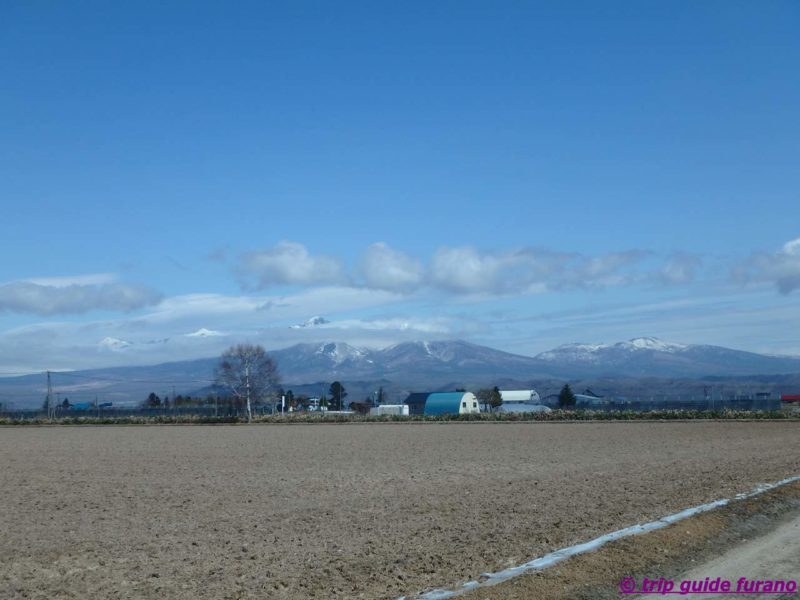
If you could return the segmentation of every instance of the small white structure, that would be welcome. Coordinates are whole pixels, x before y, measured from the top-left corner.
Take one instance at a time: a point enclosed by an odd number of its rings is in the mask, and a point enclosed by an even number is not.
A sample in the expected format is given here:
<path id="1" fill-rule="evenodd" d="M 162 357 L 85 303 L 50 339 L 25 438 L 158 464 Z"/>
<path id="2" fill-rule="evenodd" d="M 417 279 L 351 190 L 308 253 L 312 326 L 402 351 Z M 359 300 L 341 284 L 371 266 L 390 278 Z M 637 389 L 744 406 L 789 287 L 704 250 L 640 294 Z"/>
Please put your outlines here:
<path id="1" fill-rule="evenodd" d="M 321 404 L 321 398 L 318 397 L 308 398 L 307 410 L 317 412 L 329 412 L 328 407 Z"/>
<path id="2" fill-rule="evenodd" d="M 499 409 L 500 412 L 551 412 L 551 409 L 541 404 L 540 395 L 534 390 L 501 390 L 500 392 L 503 402 Z"/>
<path id="3" fill-rule="evenodd" d="M 598 396 L 586 394 L 575 394 L 576 401 L 576 405 L 580 405 L 584 407 L 597 408 L 606 406 L 610 403 L 603 398 Z"/>
<path id="4" fill-rule="evenodd" d="M 552 409 L 544 405 L 538 404 L 530 404 L 513 402 L 506 405 L 505 403 L 498 408 L 499 412 L 506 413 L 548 413 L 552 412 Z"/>
<path id="5" fill-rule="evenodd" d="M 540 404 L 540 395 L 534 390 L 500 390 L 500 394 L 502 398 L 503 404 L 512 403 Z"/>
<path id="6" fill-rule="evenodd" d="M 370 408 L 369 415 L 390 415 L 409 416 L 409 406 L 405 404 L 386 404 Z"/>

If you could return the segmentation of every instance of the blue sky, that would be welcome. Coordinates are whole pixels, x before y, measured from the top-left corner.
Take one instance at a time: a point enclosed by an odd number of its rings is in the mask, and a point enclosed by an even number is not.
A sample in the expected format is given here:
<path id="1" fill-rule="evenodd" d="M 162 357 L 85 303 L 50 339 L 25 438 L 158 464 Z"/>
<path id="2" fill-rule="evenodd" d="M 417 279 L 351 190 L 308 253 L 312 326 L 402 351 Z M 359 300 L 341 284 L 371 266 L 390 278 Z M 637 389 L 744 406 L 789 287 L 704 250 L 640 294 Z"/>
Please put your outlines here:
<path id="1" fill-rule="evenodd" d="M 800 78 L 800 6 L 795 2 L 419 2 L 60 3 L 4 2 L 0 24 L 0 200 L 0 372 L 148 363 L 214 355 L 235 341 L 250 340 L 275 348 L 301 341 L 336 340 L 379 346 L 409 339 L 462 338 L 529 355 L 569 341 L 610 342 L 646 334 L 684 343 L 711 343 L 764 352 L 800 354 L 800 170 Z M 290 329 L 316 314 L 331 322 L 320 328 Z M 204 328 L 213 335 L 187 336 Z"/>

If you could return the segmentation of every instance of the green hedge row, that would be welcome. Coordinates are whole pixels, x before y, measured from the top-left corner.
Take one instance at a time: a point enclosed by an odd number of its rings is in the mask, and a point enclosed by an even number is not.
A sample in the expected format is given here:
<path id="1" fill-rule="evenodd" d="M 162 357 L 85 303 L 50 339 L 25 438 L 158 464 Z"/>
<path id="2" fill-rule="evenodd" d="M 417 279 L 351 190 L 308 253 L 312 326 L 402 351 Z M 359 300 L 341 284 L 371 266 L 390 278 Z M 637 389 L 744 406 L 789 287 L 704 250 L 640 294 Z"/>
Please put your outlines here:
<path id="1" fill-rule="evenodd" d="M 486 413 L 432 416 L 415 415 L 411 416 L 387 415 L 380 416 L 308 413 L 284 415 L 257 416 L 252 420 L 256 423 L 276 423 L 293 424 L 316 423 L 406 422 L 516 422 L 591 421 L 641 421 L 664 420 L 742 420 L 786 419 L 800 420 L 800 414 L 780 411 L 713 410 L 709 411 L 693 410 L 618 411 L 612 412 L 596 411 L 555 410 L 549 413 Z M 158 416 L 82 417 L 67 417 L 50 420 L 45 418 L 27 419 L 0 418 L 0 425 L 133 425 L 156 424 L 219 424 L 246 423 L 246 418 L 233 416 L 218 417 L 193 415 L 162 415 Z"/>

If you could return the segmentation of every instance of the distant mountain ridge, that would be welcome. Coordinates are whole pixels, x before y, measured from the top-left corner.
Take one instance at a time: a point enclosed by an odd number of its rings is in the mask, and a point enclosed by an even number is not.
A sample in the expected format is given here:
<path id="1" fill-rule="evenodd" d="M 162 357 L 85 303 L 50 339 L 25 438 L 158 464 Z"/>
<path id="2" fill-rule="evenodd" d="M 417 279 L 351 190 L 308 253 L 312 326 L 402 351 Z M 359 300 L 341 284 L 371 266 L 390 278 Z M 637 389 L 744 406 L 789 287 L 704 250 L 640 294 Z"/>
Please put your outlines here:
<path id="1" fill-rule="evenodd" d="M 513 354 L 463 341 L 406 342 L 379 350 L 354 347 L 344 343 L 300 344 L 272 352 L 283 371 L 301 379 L 321 379 L 333 375 L 346 375 L 352 378 L 429 378 L 433 376 L 449 376 L 457 379 L 464 376 L 527 377 L 560 377 L 575 378 L 591 376 L 630 377 L 678 377 L 758 375 L 800 372 L 800 358 L 764 355 L 709 345 L 688 345 L 666 342 L 653 337 L 642 337 L 612 344 L 567 344 L 531 357 Z"/>
<path id="2" fill-rule="evenodd" d="M 593 378 L 671 378 L 682 379 L 718 377 L 764 376 L 800 373 L 800 358 L 768 356 L 710 345 L 688 345 L 669 343 L 650 336 L 612 344 L 566 344 L 531 357 L 514 354 L 460 340 L 406 342 L 381 349 L 357 347 L 341 342 L 305 343 L 269 352 L 277 362 L 285 387 L 325 391 L 325 385 L 339 379 L 356 394 L 372 393 L 380 385 L 402 390 L 439 389 L 473 385 L 487 385 L 505 381 L 574 380 Z M 86 399 L 97 395 L 108 401 L 139 401 L 152 391 L 161 394 L 209 392 L 218 357 L 140 367 L 120 367 L 54 374 L 55 388 L 61 398 Z M 15 406 L 40 406 L 46 389 L 41 374 L 21 377 L 0 378 L 0 399 L 14 399 Z"/>
<path id="3" fill-rule="evenodd" d="M 432 378 L 459 378 L 466 372 L 472 374 L 510 376 L 538 367 L 536 359 L 508 353 L 463 341 L 404 342 L 381 350 L 355 347 L 341 342 L 334 342 L 318 344 L 298 344 L 285 349 L 270 352 L 287 378 L 296 381 L 314 381 L 337 377 L 381 379 L 408 379 L 428 381 Z"/>
<path id="4" fill-rule="evenodd" d="M 792 373 L 800 370 L 800 358 L 765 355 L 710 345 L 688 345 L 665 342 L 655 337 L 642 337 L 613 344 L 567 344 L 540 354 L 533 358 L 558 366 L 561 373 L 565 370 L 576 372 L 579 377 L 603 375 L 633 377 L 651 376 L 660 377 L 692 377 L 758 375 Z"/>

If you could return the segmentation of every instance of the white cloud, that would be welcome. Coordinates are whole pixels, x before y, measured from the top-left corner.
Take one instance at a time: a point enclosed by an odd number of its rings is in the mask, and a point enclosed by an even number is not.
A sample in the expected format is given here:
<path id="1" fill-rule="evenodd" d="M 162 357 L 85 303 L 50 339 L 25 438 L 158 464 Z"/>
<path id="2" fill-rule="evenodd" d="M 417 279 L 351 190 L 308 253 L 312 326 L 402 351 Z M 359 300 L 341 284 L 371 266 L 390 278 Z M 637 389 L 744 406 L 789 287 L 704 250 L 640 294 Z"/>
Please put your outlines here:
<path id="1" fill-rule="evenodd" d="M 450 248 L 441 248 L 433 255 L 428 274 L 430 284 L 445 290 L 458 293 L 514 294 L 537 293 L 544 291 L 631 284 L 642 277 L 634 268 L 648 253 L 637 250 L 613 253 L 590 257 L 572 253 L 563 253 L 533 248 L 525 248 L 501 253 L 493 252 L 482 253 L 471 246 Z"/>
<path id="2" fill-rule="evenodd" d="M 389 318 L 365 319 L 356 319 L 337 321 L 335 327 L 342 330 L 362 329 L 369 331 L 415 331 L 421 334 L 436 334 L 451 335 L 454 329 L 453 319 L 442 317 L 432 317 L 428 318 L 418 317 L 393 317 Z"/>
<path id="3" fill-rule="evenodd" d="M 780 251 L 774 253 L 756 252 L 750 255 L 750 257 L 734 268 L 732 275 L 734 280 L 744 283 L 770 283 L 776 286 L 780 294 L 788 294 L 800 288 L 800 237 L 784 244 Z"/>
<path id="4" fill-rule="evenodd" d="M 782 251 L 785 255 L 792 256 L 800 256 L 800 238 L 797 238 L 788 242 L 783 245 Z"/>
<path id="5" fill-rule="evenodd" d="M 410 292 L 416 290 L 422 282 L 424 271 L 420 261 L 394 249 L 381 241 L 368 246 L 361 264 L 361 273 L 368 287 L 378 289 L 401 292 Z"/>
<path id="6" fill-rule="evenodd" d="M 73 283 L 67 277 L 49 285 L 27 281 L 19 281 L 0 284 L 0 311 L 4 311 L 45 315 L 85 313 L 94 310 L 130 311 L 154 304 L 160 300 L 160 294 L 153 290 L 142 286 L 115 283 L 97 284 Z"/>
<path id="7" fill-rule="evenodd" d="M 426 264 L 382 242 L 373 243 L 365 250 L 356 273 L 351 277 L 346 273 L 341 261 L 329 256 L 312 256 L 303 245 L 293 242 L 282 242 L 272 249 L 244 254 L 236 270 L 246 281 L 255 279 L 255 287 L 264 288 L 279 284 L 293 284 L 311 287 L 328 285 L 359 281 L 368 289 L 409 294 L 426 288 L 474 297 L 519 295 L 573 289 L 631 285 L 648 281 L 664 284 L 682 284 L 690 282 L 700 261 L 687 254 L 673 254 L 661 268 L 645 263 L 654 253 L 637 249 L 593 255 L 526 247 L 502 251 L 483 251 L 471 246 L 439 247 Z"/>
<path id="8" fill-rule="evenodd" d="M 237 269 L 246 281 L 255 279 L 255 289 L 264 289 L 274 285 L 286 284 L 307 285 L 322 285 L 344 283 L 346 279 L 341 261 L 334 257 L 324 255 L 312 256 L 303 244 L 285 241 L 270 249 L 251 252 L 242 256 Z"/>
<path id="9" fill-rule="evenodd" d="M 698 256 L 685 253 L 675 253 L 669 257 L 666 263 L 657 274 L 657 278 L 664 283 L 673 284 L 681 284 L 693 281 L 697 270 L 702 264 L 702 260 Z"/>
<path id="10" fill-rule="evenodd" d="M 554 289 L 562 289 L 574 287 L 581 288 L 592 288 L 631 284 L 639 282 L 645 277 L 645 273 L 636 267 L 651 253 L 640 250 L 627 250 L 629 251 L 615 252 L 589 257 L 579 256 L 562 271 L 556 274 L 550 286 Z"/>
<path id="11" fill-rule="evenodd" d="M 234 318 L 238 315 L 256 312 L 267 298 L 252 296 L 236 296 L 207 293 L 205 294 L 188 294 L 169 297 L 157 305 L 153 311 L 139 318 L 139 322 L 172 322 L 180 320 L 187 323 L 189 327 L 196 327 L 198 321 L 203 323 L 206 317 L 222 318 L 229 317 Z"/>
<path id="12" fill-rule="evenodd" d="M 123 340 L 107 336 L 98 343 L 98 347 L 102 349 L 111 351 L 115 352 L 119 352 L 124 350 L 130 347 L 133 343 Z"/>
<path id="13" fill-rule="evenodd" d="M 252 331 L 272 325 L 286 327 L 318 314 L 333 315 L 391 304 L 400 300 L 402 296 L 387 291 L 347 287 L 317 287 L 282 296 L 274 295 L 248 295 L 238 296 L 219 294 L 188 294 L 166 298 L 151 311 L 131 319 L 118 321 L 128 329 L 140 332 L 151 330 L 151 337 L 164 334 L 195 339 L 202 336 L 186 336 L 201 327 L 211 331 L 223 332 L 227 335 L 234 335 L 242 331 Z"/>
<path id="14" fill-rule="evenodd" d="M 500 282 L 500 276 L 504 271 L 508 272 L 514 265 L 516 261 L 512 255 L 503 255 L 481 254 L 475 248 L 467 246 L 454 248 L 439 248 L 432 258 L 429 269 L 429 281 L 434 285 L 449 291 L 470 293 L 495 291 Z"/>
<path id="15" fill-rule="evenodd" d="M 248 299 L 249 311 L 228 314 L 208 313 L 202 320 L 210 326 L 187 335 L 186 323 L 197 320 L 197 311 L 188 316 L 173 312 L 171 320 L 163 310 L 155 320 L 143 317 L 82 323 L 66 322 L 29 325 L 0 333 L 0 372 L 23 371 L 65 370 L 153 364 L 218 356 L 232 344 L 243 342 L 259 343 L 271 350 L 302 342 L 342 341 L 353 344 L 380 347 L 399 342 L 432 336 L 442 338 L 467 328 L 456 319 L 418 317 L 370 319 L 351 319 L 329 324 L 323 328 L 288 328 L 283 318 L 277 319 L 256 309 L 258 299 Z M 344 294 L 343 298 L 357 299 L 359 295 L 389 297 L 388 293 L 353 289 L 353 295 Z M 223 323 L 228 325 L 224 335 L 211 327 Z M 281 310 L 301 310 L 296 305 Z M 299 297 L 298 302 L 305 303 L 310 299 Z"/>
<path id="16" fill-rule="evenodd" d="M 75 322 L 46 322 L 31 324 L 0 332 L 0 371 L 9 372 L 51 369 L 79 369 L 99 367 L 150 364 L 215 356 L 232 344 L 241 341 L 262 343 L 269 348 L 283 347 L 302 341 L 328 341 L 332 339 L 362 343 L 374 338 L 376 344 L 395 342 L 398 332 L 364 328 L 291 330 L 288 325 L 315 314 L 338 315 L 396 303 L 402 296 L 390 292 L 360 288 L 323 287 L 310 289 L 286 296 L 234 296 L 218 294 L 191 294 L 166 298 L 149 312 L 116 319 Z"/>
<path id="17" fill-rule="evenodd" d="M 89 274 L 73 276 L 63 276 L 26 278 L 24 281 L 43 286 L 58 287 L 65 287 L 73 285 L 101 285 L 111 283 L 117 280 L 117 275 L 113 273 L 96 273 L 94 274 Z"/>
<path id="18" fill-rule="evenodd" d="M 222 332 L 205 328 L 201 328 L 191 333 L 185 334 L 185 337 L 216 337 L 225 335 Z"/>

